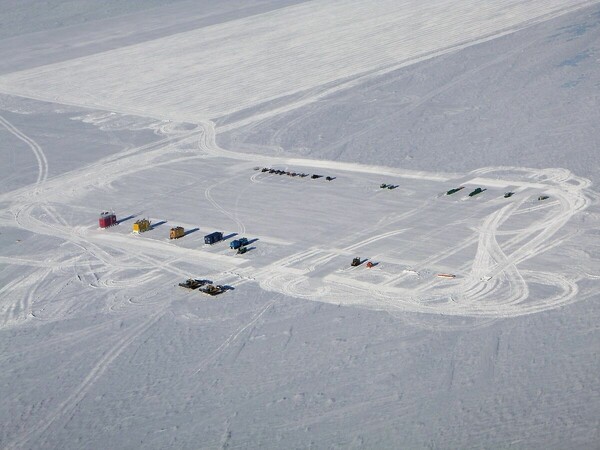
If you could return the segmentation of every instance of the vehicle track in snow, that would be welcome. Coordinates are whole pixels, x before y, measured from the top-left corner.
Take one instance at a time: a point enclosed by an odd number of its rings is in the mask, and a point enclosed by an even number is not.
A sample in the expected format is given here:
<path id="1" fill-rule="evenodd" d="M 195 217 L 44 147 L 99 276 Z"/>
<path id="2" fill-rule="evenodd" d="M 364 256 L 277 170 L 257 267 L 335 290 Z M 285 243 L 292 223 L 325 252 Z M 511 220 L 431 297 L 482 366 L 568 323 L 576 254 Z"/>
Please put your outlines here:
<path id="1" fill-rule="evenodd" d="M 10 123 L 7 119 L 0 115 L 0 125 L 1 125 L 18 139 L 27 144 L 32 151 L 37 161 L 38 169 L 38 176 L 35 184 L 39 185 L 47 180 L 48 174 L 48 162 L 44 152 L 37 142 L 31 138 L 27 136 L 16 127 Z"/>
<path id="2" fill-rule="evenodd" d="M 314 246 L 277 259 L 263 267 L 250 265 L 244 260 L 228 256 L 188 249 L 162 242 L 110 233 L 94 233 L 87 227 L 74 227 L 56 211 L 55 204 L 61 204 L 55 192 L 65 185 L 97 187 L 146 168 L 172 164 L 196 158 L 226 158 L 247 166 L 263 163 L 267 166 L 311 167 L 353 174 L 392 175 L 400 179 L 439 182 L 457 180 L 457 174 L 428 173 L 332 161 L 314 161 L 295 158 L 258 156 L 222 149 L 216 144 L 214 123 L 206 122 L 191 132 L 180 133 L 173 139 L 166 138 L 155 144 L 126 150 L 104 161 L 47 181 L 34 197 L 26 190 L 14 199 L 11 208 L 20 227 L 38 233 L 63 239 L 82 249 L 100 265 L 93 270 L 100 276 L 94 284 L 107 289 L 128 286 L 128 281 L 118 281 L 120 271 L 132 270 L 142 262 L 153 261 L 146 277 L 131 278 L 130 285 L 147 282 L 163 273 L 170 273 L 178 277 L 187 277 L 187 271 L 176 267 L 182 263 L 193 263 L 201 253 L 204 268 L 227 277 L 234 267 L 241 265 L 232 286 L 255 281 L 264 289 L 300 298 L 336 303 L 345 303 L 385 309 L 471 316 L 506 317 L 534 312 L 563 303 L 560 298 L 541 299 L 537 302 L 526 301 L 529 281 L 518 265 L 560 244 L 565 237 L 556 235 L 569 221 L 571 217 L 589 206 L 585 192 L 590 183 L 563 170 L 542 170 L 515 168 L 484 168 L 469 174 L 475 177 L 467 183 L 495 186 L 516 185 L 526 189 L 543 189 L 553 197 L 551 202 L 538 205 L 525 205 L 526 190 L 518 193 L 524 197 L 506 207 L 498 198 L 482 203 L 488 208 L 501 208 L 488 214 L 474 233 L 423 260 L 415 269 L 422 279 L 409 279 L 407 273 L 379 272 L 378 277 L 358 280 L 356 276 L 364 278 L 359 271 L 342 271 L 327 275 L 327 267 L 335 258 L 350 254 L 406 232 L 403 221 L 439 207 L 440 198 L 429 198 L 417 208 L 394 214 L 325 246 Z M 444 267 L 442 262 L 465 250 L 476 244 L 475 259 L 458 267 L 458 279 L 445 282 L 432 277 L 436 267 Z M 219 181 L 205 189 L 205 199 L 218 211 L 231 219 L 241 234 L 247 232 L 244 222 L 238 211 L 239 194 L 234 205 L 235 213 L 212 198 L 212 190 L 222 184 L 245 178 L 236 175 Z M 544 280 L 570 300 L 577 287 L 560 278 L 537 274 L 535 280 Z M 518 229 L 502 229 L 501 225 L 511 217 L 528 218 L 527 214 L 539 215 L 546 211 L 545 215 Z M 181 143 L 198 145 L 193 155 L 164 158 Z M 466 227 L 470 218 L 480 216 L 479 208 L 474 208 L 467 217 L 457 215 L 448 222 Z M 439 234 L 444 230 L 435 228 L 418 235 L 421 242 Z M 102 165 L 102 176 L 94 175 L 94 170 Z M 253 181 L 262 180 L 260 173 L 253 175 Z M 497 235 L 505 238 L 501 246 L 498 242 Z M 40 214 L 53 219 L 40 221 Z M 495 174 L 507 174 L 503 179 Z"/>

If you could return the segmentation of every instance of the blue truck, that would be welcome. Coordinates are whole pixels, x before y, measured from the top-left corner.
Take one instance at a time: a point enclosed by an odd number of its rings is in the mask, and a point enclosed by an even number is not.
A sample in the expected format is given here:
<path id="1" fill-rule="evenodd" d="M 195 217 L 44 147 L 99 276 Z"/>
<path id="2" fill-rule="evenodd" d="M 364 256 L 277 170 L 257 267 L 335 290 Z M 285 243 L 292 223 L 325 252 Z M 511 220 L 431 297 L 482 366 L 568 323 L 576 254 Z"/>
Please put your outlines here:
<path id="1" fill-rule="evenodd" d="M 230 242 L 230 248 L 235 250 L 245 246 L 249 243 L 247 238 L 243 237 L 238 239 L 237 239 Z"/>
<path id="2" fill-rule="evenodd" d="M 223 240 L 223 233 L 221 232 L 214 232 L 210 234 L 209 234 L 204 237 L 205 244 L 209 244 L 211 245 L 222 240 Z"/>

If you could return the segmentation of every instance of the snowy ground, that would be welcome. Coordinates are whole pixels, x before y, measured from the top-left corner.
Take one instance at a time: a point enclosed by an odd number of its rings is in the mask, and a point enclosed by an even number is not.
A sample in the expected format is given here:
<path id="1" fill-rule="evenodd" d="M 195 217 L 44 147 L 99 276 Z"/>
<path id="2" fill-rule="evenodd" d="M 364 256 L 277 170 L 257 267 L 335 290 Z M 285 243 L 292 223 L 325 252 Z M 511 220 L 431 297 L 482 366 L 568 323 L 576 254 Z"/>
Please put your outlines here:
<path id="1" fill-rule="evenodd" d="M 157 9 L 137 10 L 133 0 L 120 10 L 98 12 L 81 0 L 79 7 L 90 24 L 81 28 L 78 16 L 62 16 L 72 27 L 54 29 L 38 18 L 37 30 L 0 41 L 0 156 L 0 359 L 5 369 L 0 377 L 1 448 L 330 448 L 592 448 L 600 441 L 599 341 L 600 217 L 598 185 L 600 5 L 593 1 L 490 1 L 484 9 L 472 2 L 380 2 L 374 7 L 350 0 L 332 2 L 175 2 Z M 209 279 L 229 289 L 215 298 L 176 286 L 190 276 Z M 113 207 L 121 223 L 108 230 L 97 229 L 97 213 Z M 227 242 L 242 235 L 250 239 L 249 252 L 237 256 Z M 140 235 L 130 233 L 133 221 L 149 217 L 154 229 Z M 227 241 L 206 247 L 202 237 L 215 229 L 225 232 Z M 175 242 L 168 239 L 169 227 L 183 225 L 189 233 Z M 309 176 L 269 173 L 266 167 Z M 71 35 L 83 45 L 62 45 Z M 349 265 L 356 255 L 364 261 L 358 268 Z M 477 186 L 486 190 L 469 198 Z"/>

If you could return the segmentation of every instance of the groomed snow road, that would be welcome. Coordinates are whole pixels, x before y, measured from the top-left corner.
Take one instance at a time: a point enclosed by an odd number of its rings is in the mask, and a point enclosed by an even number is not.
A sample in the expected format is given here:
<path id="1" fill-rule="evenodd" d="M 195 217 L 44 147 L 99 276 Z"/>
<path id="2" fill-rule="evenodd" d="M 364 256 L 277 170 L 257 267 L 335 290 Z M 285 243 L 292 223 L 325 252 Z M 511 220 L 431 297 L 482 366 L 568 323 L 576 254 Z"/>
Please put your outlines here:
<path id="1" fill-rule="evenodd" d="M 220 117 L 279 98 L 308 91 L 344 80 L 348 83 L 363 81 L 365 76 L 375 76 L 421 60 L 459 49 L 595 3 L 591 0 L 515 0 L 496 2 L 438 0 L 429 3 L 416 0 L 387 0 L 367 3 L 356 0 L 338 0 L 326 2 L 309 2 L 117 49 L 6 75 L 0 77 L 0 92 L 56 102 L 166 119 L 193 122 Z"/>

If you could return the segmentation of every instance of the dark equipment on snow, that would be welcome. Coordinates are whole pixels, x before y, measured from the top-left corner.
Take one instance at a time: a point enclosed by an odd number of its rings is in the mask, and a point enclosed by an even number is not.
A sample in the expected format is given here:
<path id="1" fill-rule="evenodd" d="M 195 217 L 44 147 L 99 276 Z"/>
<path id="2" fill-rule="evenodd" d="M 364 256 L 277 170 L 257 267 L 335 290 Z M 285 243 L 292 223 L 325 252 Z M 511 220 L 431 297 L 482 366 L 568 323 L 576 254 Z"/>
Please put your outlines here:
<path id="1" fill-rule="evenodd" d="M 485 189 L 480 188 L 476 188 L 475 190 L 468 194 L 470 198 L 471 197 L 475 196 L 483 192 Z"/>
<path id="2" fill-rule="evenodd" d="M 447 194 L 445 195 L 451 195 L 465 188 L 463 187 L 465 186 L 461 186 L 461 187 L 451 189 L 445 193 Z"/>
<path id="3" fill-rule="evenodd" d="M 512 196 L 513 194 L 514 196 L 514 192 L 507 192 L 504 194 L 504 198 L 508 198 Z"/>
<path id="4" fill-rule="evenodd" d="M 230 242 L 230 248 L 235 250 L 245 246 L 248 245 L 249 242 L 247 238 L 243 237 L 238 239 L 237 239 Z"/>
<path id="5" fill-rule="evenodd" d="M 223 239 L 223 233 L 221 232 L 214 232 L 210 234 L 209 234 L 204 237 L 205 244 L 209 244 L 211 245 Z"/>
<path id="6" fill-rule="evenodd" d="M 182 287 L 189 289 L 196 289 L 206 284 L 209 284 L 210 282 L 209 280 L 191 279 L 191 278 L 185 281 L 186 282 L 179 283 L 179 286 Z"/>
<path id="7" fill-rule="evenodd" d="M 199 291 L 212 296 L 217 295 L 223 292 L 224 291 L 223 286 L 209 284 L 204 287 L 200 288 Z"/>
<path id="8" fill-rule="evenodd" d="M 351 266 L 354 267 L 359 266 L 361 263 L 361 261 L 359 257 L 355 257 L 352 261 Z"/>

